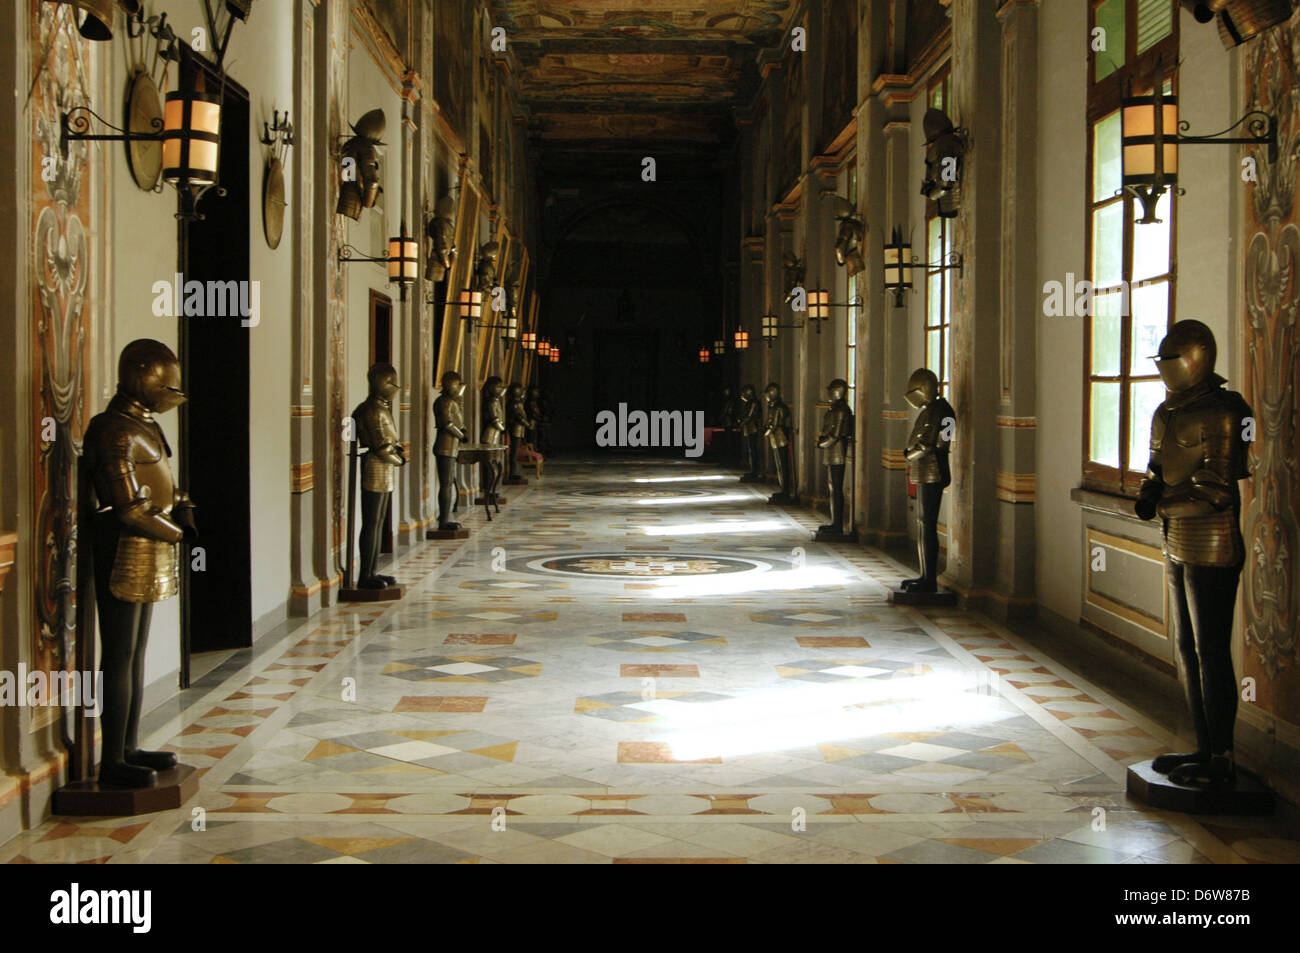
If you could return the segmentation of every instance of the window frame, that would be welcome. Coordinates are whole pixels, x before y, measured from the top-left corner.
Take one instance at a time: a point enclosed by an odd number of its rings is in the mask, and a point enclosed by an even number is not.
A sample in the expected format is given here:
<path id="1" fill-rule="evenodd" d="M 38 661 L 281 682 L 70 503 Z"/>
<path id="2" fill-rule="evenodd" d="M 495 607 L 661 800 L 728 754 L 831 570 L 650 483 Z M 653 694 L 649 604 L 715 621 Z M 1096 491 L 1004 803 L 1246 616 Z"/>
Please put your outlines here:
<path id="1" fill-rule="evenodd" d="M 922 358 L 929 367 L 929 335 L 938 332 L 939 340 L 939 368 L 931 368 L 939 382 L 939 394 L 945 398 L 949 395 L 950 383 L 947 373 L 950 362 L 952 314 L 951 305 L 951 277 L 944 269 L 928 267 L 936 262 L 941 265 L 946 262 L 945 248 L 951 248 L 952 237 L 947 218 L 940 217 L 937 199 L 927 198 L 925 205 L 924 257 L 924 298 L 922 322 Z M 946 114 L 951 115 L 951 60 L 947 60 L 934 71 L 927 84 L 926 93 L 926 108 L 939 108 Z M 940 275 L 941 300 L 939 325 L 930 325 L 930 278 L 935 275 Z M 940 247 L 937 257 L 930 245 L 930 224 L 937 218 L 940 222 Z M 941 105 L 934 106 L 935 91 L 940 93 Z"/>
<path id="2" fill-rule="evenodd" d="M 1131 385 L 1160 378 L 1154 367 L 1150 375 L 1132 373 L 1132 301 L 1137 287 L 1164 282 L 1168 285 L 1166 328 L 1172 325 L 1176 311 L 1178 202 L 1175 189 L 1169 191 L 1169 269 L 1164 275 L 1144 279 L 1139 286 L 1132 283 L 1137 204 L 1135 197 L 1126 191 L 1119 197 L 1094 202 L 1097 126 L 1118 111 L 1129 86 L 1136 94 L 1146 91 L 1157 62 L 1164 64 L 1165 76 L 1176 96 L 1180 9 L 1176 0 L 1167 0 L 1174 7 L 1171 33 L 1139 56 L 1136 52 L 1138 0 L 1125 0 L 1125 57 L 1122 65 L 1100 81 L 1095 81 L 1097 55 L 1089 41 L 1086 123 L 1087 169 L 1083 203 L 1085 242 L 1085 278 L 1093 282 L 1094 216 L 1097 210 L 1118 200 L 1122 206 L 1121 281 L 1128 286 L 1128 314 L 1120 314 L 1118 375 L 1096 375 L 1092 369 L 1094 314 L 1083 316 L 1083 351 L 1081 453 L 1081 487 L 1134 499 L 1146 468 L 1147 459 L 1128 459 L 1132 424 Z M 1092 385 L 1099 381 L 1119 384 L 1119 418 L 1116 425 L 1118 435 L 1119 467 L 1114 467 L 1092 460 Z M 1088 37 L 1096 24 L 1097 9 L 1107 0 L 1089 0 Z"/>

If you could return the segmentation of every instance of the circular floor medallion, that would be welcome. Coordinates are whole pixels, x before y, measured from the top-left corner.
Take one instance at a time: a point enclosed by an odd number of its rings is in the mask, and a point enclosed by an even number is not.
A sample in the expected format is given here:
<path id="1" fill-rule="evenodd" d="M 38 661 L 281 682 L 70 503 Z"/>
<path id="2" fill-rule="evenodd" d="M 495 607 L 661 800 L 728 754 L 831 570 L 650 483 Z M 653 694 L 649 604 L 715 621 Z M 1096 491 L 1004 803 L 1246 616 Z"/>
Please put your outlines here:
<path id="1" fill-rule="evenodd" d="M 597 553 L 562 553 L 516 560 L 511 568 L 527 572 L 621 579 L 634 578 L 675 578 L 762 572 L 773 567 L 766 561 L 725 555 L 653 552 L 601 552 Z"/>

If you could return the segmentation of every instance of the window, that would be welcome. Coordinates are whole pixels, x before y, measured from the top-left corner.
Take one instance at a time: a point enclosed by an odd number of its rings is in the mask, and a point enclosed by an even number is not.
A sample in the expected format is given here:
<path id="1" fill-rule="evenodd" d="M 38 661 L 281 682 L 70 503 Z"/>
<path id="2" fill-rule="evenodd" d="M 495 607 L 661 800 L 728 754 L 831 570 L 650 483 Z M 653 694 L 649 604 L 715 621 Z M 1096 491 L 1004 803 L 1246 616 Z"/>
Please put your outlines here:
<path id="1" fill-rule="evenodd" d="M 1173 242 L 1175 207 L 1172 192 L 1162 197 L 1157 211 L 1161 224 L 1136 225 L 1142 209 L 1131 195 L 1120 192 L 1122 171 L 1120 101 L 1125 94 L 1148 91 L 1157 62 L 1172 71 L 1177 55 L 1176 0 L 1103 0 L 1093 3 L 1090 33 L 1094 38 L 1088 97 L 1089 175 L 1087 206 L 1088 279 L 1094 290 L 1092 306 L 1084 316 L 1085 377 L 1083 443 L 1083 484 L 1107 491 L 1134 495 L 1148 461 L 1150 419 L 1165 393 L 1151 356 L 1173 320 L 1175 259 Z"/>
<path id="2" fill-rule="evenodd" d="M 934 372 L 940 382 L 940 394 L 947 398 L 950 378 L 951 271 L 928 266 L 944 264 L 951 250 L 951 235 L 948 225 L 949 220 L 935 215 L 927 219 L 926 269 L 925 358 L 925 366 Z"/>
<path id="3" fill-rule="evenodd" d="M 856 408 L 856 342 L 857 323 L 861 310 L 850 306 L 847 310 L 848 317 L 846 323 L 846 373 L 844 379 L 848 385 L 847 400 L 851 408 Z M 857 191 L 856 158 L 848 159 L 848 198 L 853 207 L 857 208 Z M 847 290 L 847 300 L 850 304 L 856 300 L 859 288 L 858 275 L 848 277 Z"/>
<path id="4" fill-rule="evenodd" d="M 934 372 L 940 383 L 940 394 L 946 398 L 949 392 L 950 376 L 951 272 L 928 267 L 925 270 L 925 366 Z M 939 216 L 937 202 L 927 201 L 925 261 L 928 266 L 940 266 L 946 263 L 952 250 L 949 220 Z M 931 80 L 927 98 L 928 107 L 946 111 L 950 103 L 950 64 L 945 64 Z"/>

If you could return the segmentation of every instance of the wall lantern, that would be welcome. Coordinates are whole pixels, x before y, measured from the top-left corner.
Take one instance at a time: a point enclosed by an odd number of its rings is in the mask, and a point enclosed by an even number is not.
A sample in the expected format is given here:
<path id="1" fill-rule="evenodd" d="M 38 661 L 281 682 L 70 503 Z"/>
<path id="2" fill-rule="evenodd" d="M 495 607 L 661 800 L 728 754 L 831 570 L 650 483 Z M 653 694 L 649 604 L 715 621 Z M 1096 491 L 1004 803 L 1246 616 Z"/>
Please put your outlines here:
<path id="1" fill-rule="evenodd" d="M 365 262 L 386 263 L 389 282 L 398 284 L 401 300 L 406 301 L 406 287 L 418 277 L 418 241 L 407 234 L 406 225 L 404 219 L 401 224 L 400 235 L 389 238 L 387 254 L 381 257 L 359 256 L 356 249 L 349 244 L 343 244 L 339 249 L 336 260 L 340 263 Z"/>
<path id="2" fill-rule="evenodd" d="M 152 118 L 153 132 L 126 131 L 108 122 L 86 106 L 75 107 L 61 115 L 60 153 L 66 159 L 68 155 L 68 143 L 76 141 L 118 141 L 129 143 L 143 141 L 160 141 L 162 145 L 162 178 L 176 188 L 181 199 L 181 209 L 176 216 L 184 221 L 200 218 L 196 210 L 197 200 L 210 188 L 217 185 L 221 115 L 221 96 L 206 91 L 202 72 L 196 69 L 193 88 L 174 90 L 166 94 L 162 119 Z M 117 132 L 113 134 L 89 133 L 91 118 Z M 181 45 L 176 58 L 187 56 L 188 47 Z"/>
<path id="3" fill-rule="evenodd" d="M 711 350 L 707 347 L 701 347 L 698 352 L 698 356 L 700 364 L 706 364 L 710 362 Z"/>
<path id="4" fill-rule="evenodd" d="M 910 243 L 904 241 L 901 227 L 895 226 L 890 241 L 883 247 L 884 271 L 883 289 L 895 295 L 895 307 L 903 307 L 903 293 L 913 290 L 911 271 L 920 267 L 932 272 L 954 270 L 960 275 L 963 269 L 963 256 L 957 252 L 951 252 L 946 258 L 934 263 L 920 263 L 912 256 Z"/>
<path id="5" fill-rule="evenodd" d="M 521 347 L 527 351 L 537 351 L 538 343 L 536 333 L 530 331 L 522 333 L 521 340 Z"/>
<path id="6" fill-rule="evenodd" d="M 715 355 L 724 355 L 726 351 L 726 342 L 722 339 L 714 340 L 712 350 Z"/>
<path id="7" fill-rule="evenodd" d="M 779 329 L 800 329 L 804 327 L 804 322 L 800 321 L 796 323 L 784 324 L 779 323 L 779 316 L 772 311 L 762 316 L 761 323 L 761 336 L 769 348 L 773 345 L 778 336 Z"/>
<path id="8" fill-rule="evenodd" d="M 923 129 L 926 136 L 925 151 L 925 173 L 921 193 L 937 203 L 939 217 L 950 218 L 957 217 L 960 198 L 960 187 L 964 157 L 969 147 L 969 135 L 966 129 L 956 127 L 942 110 L 929 108 L 923 119 Z"/>
<path id="9" fill-rule="evenodd" d="M 549 359 L 551 363 L 558 363 L 560 359 L 560 349 L 557 347 L 552 347 L 549 352 Z"/>
<path id="10" fill-rule="evenodd" d="M 552 346 L 548 339 L 542 338 L 537 342 L 537 351 L 538 355 L 544 358 L 548 358 L 552 351 Z"/>
<path id="11" fill-rule="evenodd" d="M 863 299 L 859 296 L 855 296 L 851 301 L 840 303 L 831 301 L 829 292 L 825 289 L 818 289 L 808 292 L 807 322 L 816 322 L 816 333 L 821 334 L 822 322 L 830 320 L 830 309 L 835 308 L 846 308 L 851 309 L 863 307 Z"/>
<path id="12" fill-rule="evenodd" d="M 478 329 L 501 330 L 503 343 L 508 347 L 519 337 L 518 329 L 519 323 L 516 315 L 502 311 L 501 323 L 480 323 L 476 320 L 472 322 L 471 327 Z M 482 291 L 472 291 L 462 293 L 463 298 L 467 293 L 472 295 L 477 303 L 477 311 L 476 316 L 481 313 Z M 466 316 L 462 312 L 462 317 Z"/>
<path id="13" fill-rule="evenodd" d="M 733 345 L 736 350 L 746 350 L 749 346 L 749 337 L 748 332 L 741 328 L 734 332 Z"/>
<path id="14" fill-rule="evenodd" d="M 1212 136 L 1186 136 L 1181 133 L 1189 127 L 1185 120 L 1179 120 L 1177 96 L 1165 93 L 1160 67 L 1157 63 L 1152 90 L 1149 94 L 1124 97 L 1121 103 L 1122 186 L 1142 203 L 1143 216 L 1135 220 L 1139 224 L 1160 223 L 1155 213 L 1160 199 L 1170 187 L 1178 191 L 1178 146 L 1186 144 L 1243 144 L 1266 145 L 1269 164 L 1276 162 L 1278 157 L 1278 125 L 1276 116 L 1259 110 L 1249 111 L 1230 127 Z M 1244 124 L 1250 134 L 1244 137 L 1229 137 L 1225 135 Z"/>
<path id="15" fill-rule="evenodd" d="M 1194 18 L 1201 23 L 1208 23 L 1217 19 L 1221 41 L 1227 50 L 1246 42 L 1262 32 L 1285 22 L 1291 17 L 1292 9 L 1288 0 L 1185 0 L 1185 4 L 1191 4 Z"/>

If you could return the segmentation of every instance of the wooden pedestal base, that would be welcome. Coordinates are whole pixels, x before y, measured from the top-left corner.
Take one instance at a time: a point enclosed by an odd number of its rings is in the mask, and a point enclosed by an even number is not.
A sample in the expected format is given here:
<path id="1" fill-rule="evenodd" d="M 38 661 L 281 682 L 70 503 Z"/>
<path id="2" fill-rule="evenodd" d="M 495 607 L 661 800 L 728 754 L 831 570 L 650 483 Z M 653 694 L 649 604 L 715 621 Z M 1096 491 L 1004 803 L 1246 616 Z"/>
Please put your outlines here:
<path id="1" fill-rule="evenodd" d="M 797 505 L 799 501 L 797 496 L 789 496 L 780 492 L 770 495 L 767 502 L 772 505 L 790 506 Z"/>
<path id="2" fill-rule="evenodd" d="M 54 792 L 51 805 L 52 814 L 67 816 L 133 816 L 178 808 L 197 793 L 200 781 L 193 767 L 179 763 L 176 767 L 158 773 L 158 782 L 154 787 L 142 788 L 101 787 L 97 780 L 86 780 L 70 783 Z"/>
<path id="3" fill-rule="evenodd" d="M 431 540 L 466 539 L 470 537 L 470 531 L 466 527 L 454 530 L 430 529 L 425 532 L 425 538 Z"/>
<path id="4" fill-rule="evenodd" d="M 1153 769 L 1151 760 L 1134 763 L 1127 770 L 1127 794 L 1154 807 L 1192 814 L 1233 815 L 1254 815 L 1271 814 L 1274 810 L 1274 796 L 1269 790 L 1239 771 L 1234 785 L 1219 787 L 1200 787 L 1177 784 Z"/>
<path id="5" fill-rule="evenodd" d="M 817 542 L 846 543 L 854 543 L 858 541 L 856 535 L 851 533 L 835 532 L 826 530 L 818 529 L 813 536 L 813 540 Z"/>
<path id="6" fill-rule="evenodd" d="M 894 604 L 931 607 L 956 607 L 958 600 L 956 593 L 942 588 L 932 593 L 910 591 L 899 589 L 889 591 L 889 602 Z"/>
<path id="7" fill-rule="evenodd" d="M 402 586 L 392 586 L 382 589 L 344 588 L 339 591 L 339 602 L 376 602 L 397 601 L 403 597 L 404 591 Z"/>

